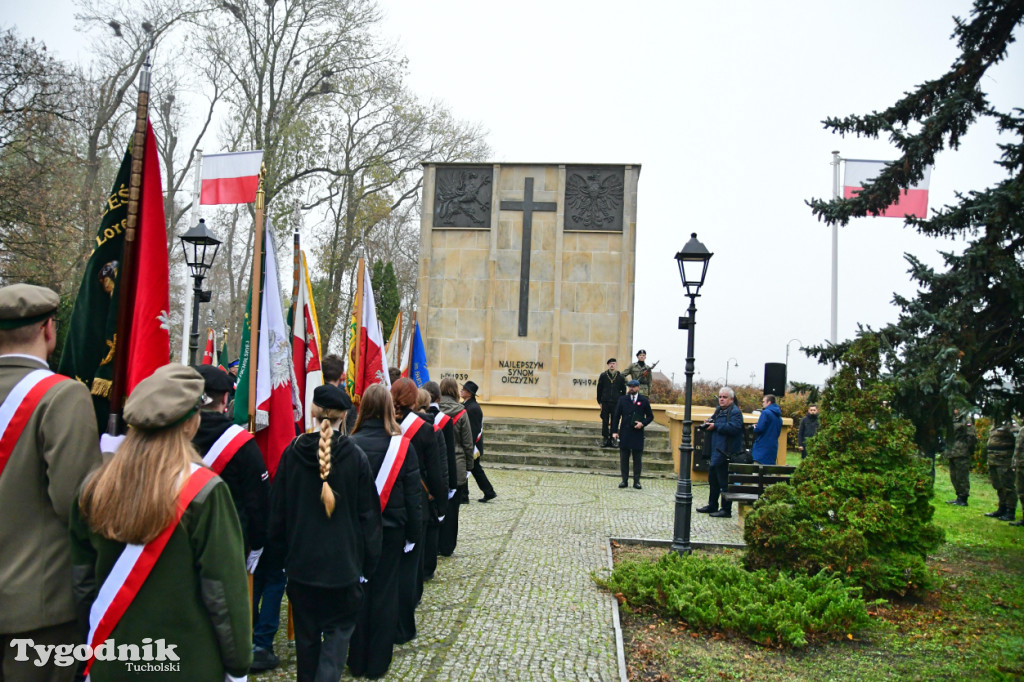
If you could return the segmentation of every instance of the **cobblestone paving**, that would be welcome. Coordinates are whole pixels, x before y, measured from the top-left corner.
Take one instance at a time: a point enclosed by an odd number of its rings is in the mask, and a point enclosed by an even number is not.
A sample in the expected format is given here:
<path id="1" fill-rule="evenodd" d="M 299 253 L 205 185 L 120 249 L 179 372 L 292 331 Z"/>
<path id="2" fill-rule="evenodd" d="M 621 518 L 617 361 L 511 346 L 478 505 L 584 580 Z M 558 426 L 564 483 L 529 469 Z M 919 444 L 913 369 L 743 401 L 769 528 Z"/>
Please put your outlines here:
<path id="1" fill-rule="evenodd" d="M 607 538 L 612 537 L 669 539 L 672 535 L 674 479 L 644 479 L 644 490 L 619 489 L 617 476 L 489 468 L 487 472 L 499 496 L 487 505 L 476 502 L 480 491 L 471 482 L 471 505 L 461 507 L 459 544 L 453 557 L 440 559 L 435 579 L 427 584 L 417 615 L 418 638 L 395 649 L 395 658 L 386 680 L 617 680 L 618 676 L 611 597 L 594 586 L 590 573 L 607 568 Z M 699 542 L 742 542 L 742 533 L 734 519 L 712 519 L 694 512 L 691 539 Z M 275 649 L 284 662 L 281 669 L 253 677 L 257 680 L 294 678 L 294 649 L 284 645 L 284 618 Z M 695 486 L 695 507 L 706 502 L 707 486 Z"/>

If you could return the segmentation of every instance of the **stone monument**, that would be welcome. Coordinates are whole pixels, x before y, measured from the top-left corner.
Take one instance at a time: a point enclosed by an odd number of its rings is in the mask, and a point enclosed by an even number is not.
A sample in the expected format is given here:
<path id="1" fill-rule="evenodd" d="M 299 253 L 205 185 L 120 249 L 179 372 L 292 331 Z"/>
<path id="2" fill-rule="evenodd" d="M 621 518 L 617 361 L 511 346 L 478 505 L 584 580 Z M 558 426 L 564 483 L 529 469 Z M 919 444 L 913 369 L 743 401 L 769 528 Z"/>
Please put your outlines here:
<path id="1" fill-rule="evenodd" d="M 595 405 L 596 380 L 609 357 L 617 357 L 623 367 L 633 358 L 632 346 L 638 165 L 504 164 L 424 164 L 418 311 L 432 377 L 476 381 L 486 402 Z"/>

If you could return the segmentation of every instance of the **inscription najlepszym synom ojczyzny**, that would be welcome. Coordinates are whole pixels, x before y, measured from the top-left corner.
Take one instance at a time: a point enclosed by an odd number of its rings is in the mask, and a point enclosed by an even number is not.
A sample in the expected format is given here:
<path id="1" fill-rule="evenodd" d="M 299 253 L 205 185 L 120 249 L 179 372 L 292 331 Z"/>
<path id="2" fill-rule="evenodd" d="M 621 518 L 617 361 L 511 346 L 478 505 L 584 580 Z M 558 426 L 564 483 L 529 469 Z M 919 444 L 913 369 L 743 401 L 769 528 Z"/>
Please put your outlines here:
<path id="1" fill-rule="evenodd" d="M 544 363 L 535 361 L 521 361 L 499 360 L 498 363 L 501 368 L 506 370 L 507 373 L 501 377 L 501 383 L 506 384 L 527 384 L 534 385 L 539 383 L 539 377 L 535 376 L 535 371 L 539 370 L 543 370 Z"/>

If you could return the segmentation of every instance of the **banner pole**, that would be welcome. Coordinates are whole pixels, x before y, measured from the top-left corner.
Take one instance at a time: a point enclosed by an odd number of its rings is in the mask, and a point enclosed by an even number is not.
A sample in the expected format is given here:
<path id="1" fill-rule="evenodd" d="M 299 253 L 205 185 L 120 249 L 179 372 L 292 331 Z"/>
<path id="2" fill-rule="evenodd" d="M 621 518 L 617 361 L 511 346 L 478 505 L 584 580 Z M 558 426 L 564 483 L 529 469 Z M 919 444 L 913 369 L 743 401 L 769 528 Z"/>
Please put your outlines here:
<path id="1" fill-rule="evenodd" d="M 254 227 L 254 250 L 252 270 L 250 321 L 249 364 L 249 393 L 248 398 L 249 432 L 256 433 L 256 393 L 259 347 L 259 328 L 262 297 L 262 267 L 264 227 L 265 176 L 266 172 L 265 166 L 261 164 L 259 184 L 256 199 Z"/>
<path id="2" fill-rule="evenodd" d="M 834 346 L 837 342 L 837 319 L 838 297 L 838 225 L 834 222 L 832 226 L 832 241 L 831 300 L 830 341 Z M 833 202 L 840 199 L 839 171 L 840 161 L 839 151 L 832 151 L 833 177 Z"/>

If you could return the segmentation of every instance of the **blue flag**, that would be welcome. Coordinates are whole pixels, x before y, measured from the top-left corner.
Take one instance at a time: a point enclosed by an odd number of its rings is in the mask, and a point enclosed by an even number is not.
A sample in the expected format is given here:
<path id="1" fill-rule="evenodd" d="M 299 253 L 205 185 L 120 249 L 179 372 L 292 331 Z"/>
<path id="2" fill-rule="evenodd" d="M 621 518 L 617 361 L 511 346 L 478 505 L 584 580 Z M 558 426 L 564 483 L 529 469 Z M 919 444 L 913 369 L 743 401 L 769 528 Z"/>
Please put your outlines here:
<path id="1" fill-rule="evenodd" d="M 413 380 L 417 387 L 421 387 L 430 380 L 425 347 L 420 332 L 418 321 L 414 324 L 410 378 Z"/>

